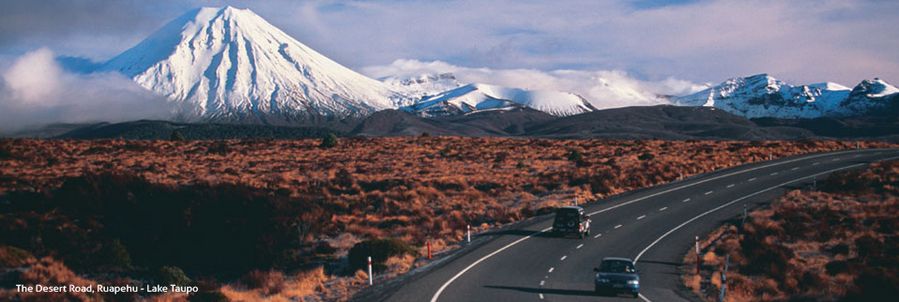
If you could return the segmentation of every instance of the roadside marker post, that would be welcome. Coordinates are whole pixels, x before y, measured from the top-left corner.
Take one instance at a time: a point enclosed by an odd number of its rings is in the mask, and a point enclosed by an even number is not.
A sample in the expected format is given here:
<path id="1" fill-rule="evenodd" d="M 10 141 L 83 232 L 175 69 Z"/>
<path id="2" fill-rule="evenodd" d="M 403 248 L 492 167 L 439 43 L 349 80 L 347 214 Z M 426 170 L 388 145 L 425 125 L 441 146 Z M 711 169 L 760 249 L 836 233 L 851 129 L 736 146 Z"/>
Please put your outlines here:
<path id="1" fill-rule="evenodd" d="M 696 275 L 700 275 L 701 258 L 700 253 L 699 244 L 699 240 L 698 236 L 695 236 L 695 242 L 696 262 Z"/>
<path id="2" fill-rule="evenodd" d="M 428 239 L 427 244 L 427 257 L 428 259 L 432 259 L 432 255 L 430 239 L 429 241 Z"/>
<path id="3" fill-rule="evenodd" d="M 471 234 L 470 225 L 467 225 L 467 233 L 466 231 L 467 240 L 466 238 L 467 243 L 470 243 L 471 241 Z"/>
<path id="4" fill-rule="evenodd" d="M 729 266 L 729 253 L 726 257 L 726 261 L 725 262 L 723 271 L 721 273 L 721 285 L 720 294 L 718 298 L 718 301 L 722 302 L 726 301 L 727 282 L 727 278 L 726 276 Z"/>
<path id="5" fill-rule="evenodd" d="M 373 278 L 372 263 L 372 259 L 369 255 L 369 257 L 367 257 L 368 271 L 369 281 L 369 285 L 373 285 Z"/>
<path id="6" fill-rule="evenodd" d="M 747 218 L 747 204 L 744 203 L 743 206 L 743 212 L 742 223 L 740 224 L 744 225 Z"/>

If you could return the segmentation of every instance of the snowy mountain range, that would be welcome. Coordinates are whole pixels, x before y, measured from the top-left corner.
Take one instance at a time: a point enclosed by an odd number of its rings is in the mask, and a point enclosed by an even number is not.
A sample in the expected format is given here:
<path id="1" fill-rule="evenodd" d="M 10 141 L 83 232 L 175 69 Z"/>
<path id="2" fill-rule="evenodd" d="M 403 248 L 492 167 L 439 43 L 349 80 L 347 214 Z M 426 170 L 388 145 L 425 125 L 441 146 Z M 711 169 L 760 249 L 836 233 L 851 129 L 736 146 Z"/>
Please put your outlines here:
<path id="1" fill-rule="evenodd" d="M 98 70 L 121 72 L 143 87 L 166 97 L 176 106 L 176 120 L 200 121 L 283 123 L 321 117 L 363 117 L 384 109 L 400 109 L 426 117 L 466 114 L 481 111 L 528 107 L 558 116 L 566 116 L 597 110 L 584 97 L 568 92 L 523 89 L 460 81 L 452 73 L 426 74 L 407 78 L 391 77 L 375 80 L 342 66 L 291 37 L 248 9 L 228 8 L 202 8 L 191 11 L 172 21 L 132 48 L 102 64 Z M 685 106 L 709 106 L 747 117 L 811 118 L 825 116 L 845 116 L 860 115 L 899 101 L 897 88 L 879 79 L 863 82 L 853 89 L 833 83 L 792 86 L 765 74 L 742 78 L 735 78 L 690 95 L 668 97 L 670 104 Z"/>
<path id="2" fill-rule="evenodd" d="M 785 83 L 766 74 L 760 74 L 747 77 L 730 79 L 720 84 L 690 95 L 670 98 L 672 104 L 683 106 L 704 106 L 718 108 L 734 114 L 750 118 L 768 117 L 787 118 L 799 118 L 838 117 L 863 115 L 873 110 L 891 105 L 893 97 L 899 89 L 880 79 L 866 80 L 852 89 L 842 85 L 830 82 L 795 86 Z"/>
<path id="3" fill-rule="evenodd" d="M 469 84 L 429 97 L 424 97 L 413 105 L 401 108 L 408 111 L 414 112 L 426 117 L 466 114 L 479 111 L 494 110 L 507 110 L 524 107 L 528 107 L 558 116 L 565 116 L 588 112 L 596 110 L 587 100 L 575 94 L 563 92 L 538 90 L 527 90 L 515 88 L 510 88 L 484 84 Z"/>

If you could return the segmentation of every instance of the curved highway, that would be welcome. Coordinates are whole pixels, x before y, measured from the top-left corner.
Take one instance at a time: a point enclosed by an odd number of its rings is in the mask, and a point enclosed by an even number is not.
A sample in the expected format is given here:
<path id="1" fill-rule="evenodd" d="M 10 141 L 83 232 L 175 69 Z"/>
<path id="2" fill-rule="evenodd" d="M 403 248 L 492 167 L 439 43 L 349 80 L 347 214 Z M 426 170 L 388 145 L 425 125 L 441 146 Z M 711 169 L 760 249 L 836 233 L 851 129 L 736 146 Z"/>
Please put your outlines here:
<path id="1" fill-rule="evenodd" d="M 899 149 L 878 149 L 874 150 L 853 150 L 805 155 L 746 165 L 705 174 L 685 180 L 621 195 L 584 206 L 592 220 L 590 239 L 549 237 L 547 233 L 552 222 L 552 215 L 542 216 L 508 229 L 478 236 L 475 244 L 420 272 L 362 292 L 354 299 L 369 301 L 614 301 L 635 301 L 626 297 L 600 297 L 593 294 L 593 269 L 603 257 L 614 256 L 635 259 L 641 276 L 641 299 L 645 301 L 696 301 L 696 297 L 681 286 L 679 269 L 685 252 L 693 246 L 694 236 L 703 236 L 726 220 L 739 216 L 745 204 L 749 208 L 772 201 L 790 188 L 808 184 L 835 171 L 862 167 L 872 162 L 899 157 Z"/>

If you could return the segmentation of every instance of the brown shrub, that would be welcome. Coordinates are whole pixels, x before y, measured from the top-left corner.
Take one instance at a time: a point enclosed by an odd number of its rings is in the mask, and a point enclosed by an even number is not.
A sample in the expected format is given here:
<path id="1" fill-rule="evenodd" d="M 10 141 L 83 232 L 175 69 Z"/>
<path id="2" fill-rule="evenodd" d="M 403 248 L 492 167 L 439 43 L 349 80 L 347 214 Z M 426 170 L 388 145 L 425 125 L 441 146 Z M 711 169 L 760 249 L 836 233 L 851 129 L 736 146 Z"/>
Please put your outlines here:
<path id="1" fill-rule="evenodd" d="M 280 292 L 284 289 L 285 281 L 283 273 L 278 271 L 268 271 L 254 270 L 249 272 L 241 279 L 241 283 L 251 289 L 259 289 L 264 295 L 269 296 Z"/>

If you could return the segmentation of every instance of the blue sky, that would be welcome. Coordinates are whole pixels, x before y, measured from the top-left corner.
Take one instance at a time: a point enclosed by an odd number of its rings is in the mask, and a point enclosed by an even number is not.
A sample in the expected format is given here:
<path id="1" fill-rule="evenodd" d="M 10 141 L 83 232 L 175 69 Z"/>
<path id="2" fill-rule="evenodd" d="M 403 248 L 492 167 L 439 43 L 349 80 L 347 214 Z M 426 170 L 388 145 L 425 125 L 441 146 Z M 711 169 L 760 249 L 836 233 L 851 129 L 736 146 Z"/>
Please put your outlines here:
<path id="1" fill-rule="evenodd" d="M 458 66 L 500 69 L 521 68 L 549 71 L 562 69 L 623 71 L 639 79 L 656 80 L 672 77 L 697 82 L 718 82 L 731 77 L 765 72 L 793 83 L 835 81 L 851 86 L 865 78 L 880 77 L 899 83 L 899 31 L 895 30 L 899 13 L 899 1 L 793 0 L 789 1 L 736 0 L 529 1 L 525 0 L 459 1 L 113 1 L 4 1 L 0 13 L 0 61 L 8 61 L 31 50 L 46 47 L 58 54 L 82 56 L 97 60 L 104 60 L 132 46 L 163 24 L 193 7 L 230 5 L 249 8 L 298 39 L 341 63 L 356 69 L 387 65 L 399 59 L 446 62 Z"/>

